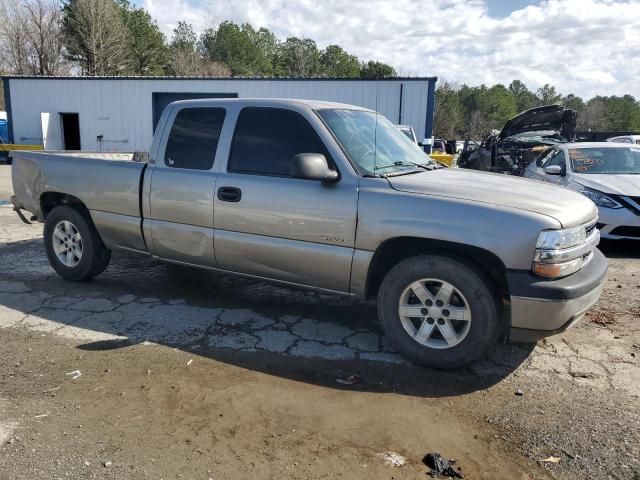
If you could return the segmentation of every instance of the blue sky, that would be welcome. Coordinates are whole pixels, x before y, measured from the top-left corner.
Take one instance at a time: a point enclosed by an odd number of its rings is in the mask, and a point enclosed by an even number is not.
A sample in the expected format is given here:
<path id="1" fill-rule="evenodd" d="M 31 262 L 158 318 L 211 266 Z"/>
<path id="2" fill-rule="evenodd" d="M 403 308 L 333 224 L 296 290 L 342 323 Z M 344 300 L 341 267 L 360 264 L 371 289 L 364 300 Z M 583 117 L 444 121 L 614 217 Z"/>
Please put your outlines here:
<path id="1" fill-rule="evenodd" d="M 484 3 L 486 3 L 489 16 L 497 18 L 502 18 L 506 17 L 514 11 L 521 9 L 529 5 L 536 5 L 540 3 L 539 1 L 525 0 L 489 0 Z"/>
<path id="2" fill-rule="evenodd" d="M 564 94 L 572 93 L 588 98 L 598 94 L 607 95 L 629 93 L 640 98 L 640 19 L 640 0 L 288 0 L 136 0 L 151 13 L 168 38 L 179 20 L 187 21 L 198 31 L 226 20 L 267 27 L 282 39 L 292 36 L 304 36 L 314 39 L 321 48 L 335 43 L 364 60 L 375 59 L 394 65 L 402 76 L 438 76 L 441 81 L 471 85 L 500 83 L 507 84 L 518 78 L 534 90 L 549 82 Z"/>

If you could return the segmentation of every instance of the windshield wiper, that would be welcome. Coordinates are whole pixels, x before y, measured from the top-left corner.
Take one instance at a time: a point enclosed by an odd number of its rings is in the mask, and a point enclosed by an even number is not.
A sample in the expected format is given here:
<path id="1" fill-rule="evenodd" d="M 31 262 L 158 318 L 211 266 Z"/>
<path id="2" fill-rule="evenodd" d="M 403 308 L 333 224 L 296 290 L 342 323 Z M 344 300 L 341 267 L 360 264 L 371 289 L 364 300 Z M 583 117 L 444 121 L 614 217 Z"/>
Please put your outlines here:
<path id="1" fill-rule="evenodd" d="M 388 165 L 377 166 L 373 169 L 376 171 L 383 169 L 392 168 L 396 166 L 413 166 L 418 167 L 425 170 L 432 170 L 438 167 L 432 165 L 426 164 L 421 164 L 413 162 L 407 161 L 397 161 L 392 164 Z"/>

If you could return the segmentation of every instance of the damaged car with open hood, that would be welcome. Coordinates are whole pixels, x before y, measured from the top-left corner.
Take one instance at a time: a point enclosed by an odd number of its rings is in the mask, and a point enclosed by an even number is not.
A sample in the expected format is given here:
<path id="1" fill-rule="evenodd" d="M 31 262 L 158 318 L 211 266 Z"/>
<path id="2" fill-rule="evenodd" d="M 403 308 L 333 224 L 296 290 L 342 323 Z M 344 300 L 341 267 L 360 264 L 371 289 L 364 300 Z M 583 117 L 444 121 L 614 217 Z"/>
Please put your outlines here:
<path id="1" fill-rule="evenodd" d="M 458 166 L 464 168 L 516 175 L 520 175 L 531 161 L 541 152 L 549 147 L 571 141 L 575 135 L 576 121 L 576 111 L 560 105 L 547 105 L 529 109 L 510 119 L 500 131 L 494 130 L 483 140 L 479 147 L 474 149 L 466 143 L 458 161 Z"/>

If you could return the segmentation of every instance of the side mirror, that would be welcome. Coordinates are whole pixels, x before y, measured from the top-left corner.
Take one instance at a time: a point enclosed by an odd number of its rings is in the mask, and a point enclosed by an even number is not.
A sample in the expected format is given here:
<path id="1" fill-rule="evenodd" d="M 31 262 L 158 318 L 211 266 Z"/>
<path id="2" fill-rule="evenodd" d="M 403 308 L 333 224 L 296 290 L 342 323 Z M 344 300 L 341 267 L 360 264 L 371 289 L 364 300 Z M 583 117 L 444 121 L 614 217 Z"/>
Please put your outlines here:
<path id="1" fill-rule="evenodd" d="M 552 175 L 562 175 L 562 167 L 559 165 L 551 165 L 544 168 L 544 172 L 547 174 Z"/>
<path id="2" fill-rule="evenodd" d="M 294 156 L 291 162 L 290 169 L 290 173 L 291 177 L 296 178 L 319 181 L 329 183 L 335 182 L 340 178 L 336 171 L 330 169 L 324 155 L 315 153 L 302 153 Z"/>

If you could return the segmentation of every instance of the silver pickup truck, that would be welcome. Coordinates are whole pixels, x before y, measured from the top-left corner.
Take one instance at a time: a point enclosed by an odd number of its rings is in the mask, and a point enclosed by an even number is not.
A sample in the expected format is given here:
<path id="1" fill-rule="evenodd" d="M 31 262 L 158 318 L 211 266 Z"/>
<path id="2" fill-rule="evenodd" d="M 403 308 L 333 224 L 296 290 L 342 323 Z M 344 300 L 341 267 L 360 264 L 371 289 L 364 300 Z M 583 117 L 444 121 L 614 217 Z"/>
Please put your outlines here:
<path id="1" fill-rule="evenodd" d="M 281 282 L 285 284 L 377 300 L 379 317 L 387 336 L 403 354 L 417 363 L 440 368 L 457 367 L 480 357 L 497 341 L 530 341 L 565 330 L 579 320 L 600 295 L 608 264 L 598 249 L 597 209 L 587 197 L 560 187 L 508 176 L 445 168 L 431 160 L 388 120 L 372 111 L 355 106 L 311 101 L 254 99 L 177 101 L 166 108 L 158 125 L 147 160 L 128 155 L 51 152 L 13 152 L 14 209 L 26 220 L 22 209 L 32 213 L 32 218 L 44 222 L 44 245 L 51 265 L 62 278 L 73 281 L 87 280 L 106 270 L 113 248 L 150 255 L 161 260 Z"/>

